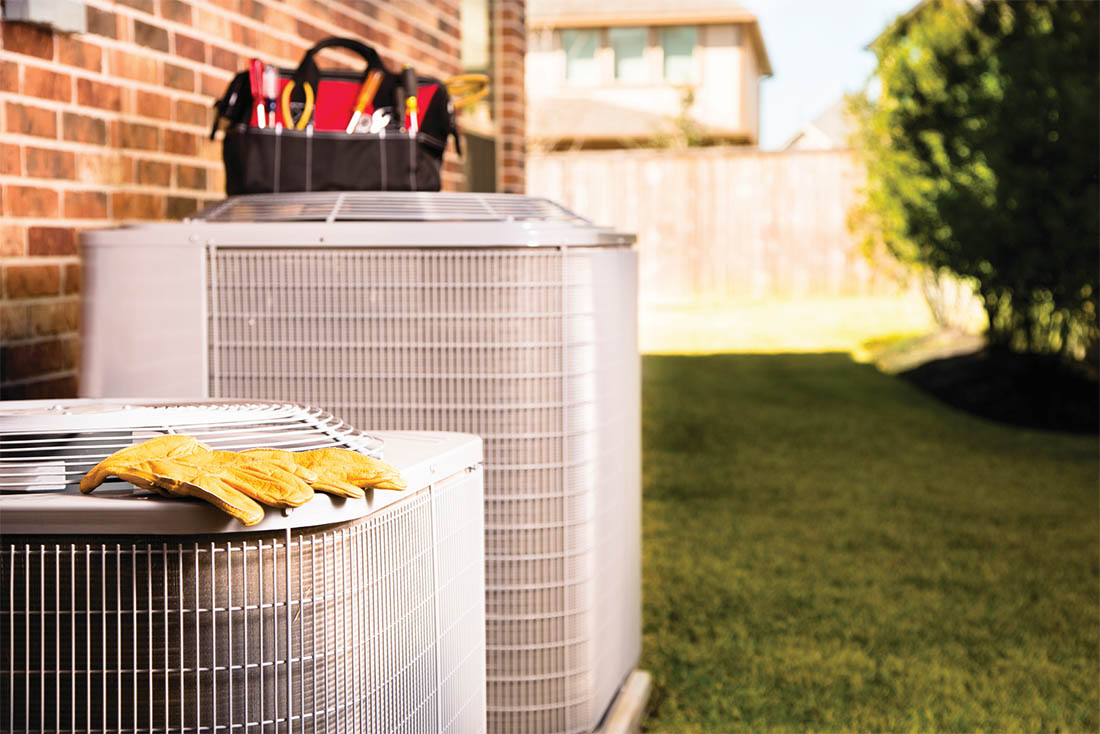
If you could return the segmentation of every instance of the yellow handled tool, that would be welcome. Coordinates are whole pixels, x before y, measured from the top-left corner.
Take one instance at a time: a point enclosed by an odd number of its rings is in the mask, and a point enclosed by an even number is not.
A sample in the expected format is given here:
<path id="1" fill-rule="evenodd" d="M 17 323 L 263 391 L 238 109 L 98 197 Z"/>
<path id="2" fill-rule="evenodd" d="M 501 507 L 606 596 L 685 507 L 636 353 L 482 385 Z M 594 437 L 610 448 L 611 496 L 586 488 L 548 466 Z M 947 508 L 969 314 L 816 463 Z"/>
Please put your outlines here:
<path id="1" fill-rule="evenodd" d="M 300 130 L 305 129 L 313 114 L 315 97 L 312 85 L 308 82 L 303 82 L 303 88 L 305 99 L 303 111 L 295 123 L 290 107 L 290 99 L 296 83 L 291 79 L 284 88 L 281 97 L 281 109 L 285 127 Z"/>
<path id="2" fill-rule="evenodd" d="M 361 88 L 355 104 L 354 110 L 346 130 L 347 135 L 353 133 L 357 127 L 358 123 L 364 112 L 367 105 L 373 101 L 384 75 L 380 70 L 375 69 L 369 72 Z"/>

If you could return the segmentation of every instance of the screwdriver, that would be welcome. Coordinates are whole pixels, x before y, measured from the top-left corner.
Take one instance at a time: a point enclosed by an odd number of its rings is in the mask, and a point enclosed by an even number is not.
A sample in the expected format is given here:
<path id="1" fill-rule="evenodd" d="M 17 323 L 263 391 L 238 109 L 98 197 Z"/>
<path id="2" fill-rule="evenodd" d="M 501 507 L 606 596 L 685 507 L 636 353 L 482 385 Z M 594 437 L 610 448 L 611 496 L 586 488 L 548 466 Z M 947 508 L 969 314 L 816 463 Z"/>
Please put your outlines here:
<path id="1" fill-rule="evenodd" d="M 256 106 L 257 126 L 262 129 L 266 127 L 266 114 L 263 96 L 263 64 L 258 58 L 252 58 L 249 63 L 249 76 L 252 98 Z"/>
<path id="2" fill-rule="evenodd" d="M 415 135 L 418 131 L 419 126 L 418 117 L 418 102 L 417 98 L 418 88 L 417 76 L 411 66 L 405 65 L 403 72 L 403 83 L 406 95 L 406 106 L 405 110 L 408 117 L 408 130 L 410 134 Z"/>
<path id="3" fill-rule="evenodd" d="M 272 127 L 282 127 L 277 118 L 276 109 L 277 105 L 276 101 L 279 95 L 279 78 L 278 69 L 272 65 L 266 65 L 263 71 L 263 92 L 267 105 L 268 124 Z"/>
<path id="4" fill-rule="evenodd" d="M 372 103 L 383 77 L 383 73 L 376 69 L 369 72 L 361 87 L 354 109 L 352 116 L 346 130 L 347 135 L 353 133 L 368 104 Z"/>
<path id="5" fill-rule="evenodd" d="M 400 85 L 396 87 L 394 95 L 394 118 L 398 122 L 401 133 L 406 131 L 405 120 L 405 116 L 402 111 L 407 108 L 407 102 L 404 87 Z"/>

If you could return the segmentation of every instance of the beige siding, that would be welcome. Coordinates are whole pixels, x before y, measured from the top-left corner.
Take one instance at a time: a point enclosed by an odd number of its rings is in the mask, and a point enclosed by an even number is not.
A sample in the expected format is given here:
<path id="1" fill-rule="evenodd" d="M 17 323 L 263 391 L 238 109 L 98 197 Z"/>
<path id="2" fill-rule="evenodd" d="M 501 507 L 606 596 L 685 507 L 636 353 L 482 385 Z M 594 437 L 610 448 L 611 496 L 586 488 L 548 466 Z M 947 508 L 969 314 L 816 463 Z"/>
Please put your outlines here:
<path id="1" fill-rule="evenodd" d="M 546 27 L 530 30 L 528 42 L 526 93 L 533 106 L 559 116 L 553 121 L 531 120 L 530 135 L 538 140 L 546 137 L 567 140 L 601 139 L 625 134 L 629 137 L 659 134 L 662 126 L 648 125 L 638 132 L 638 120 L 652 118 L 671 120 L 681 115 L 682 87 L 666 84 L 663 79 L 663 58 L 659 28 L 651 28 L 646 53 L 651 79 L 644 84 L 619 84 L 614 79 L 614 54 L 608 42 L 606 29 L 600 29 L 601 43 L 596 55 L 601 77 L 597 84 L 574 84 L 566 79 L 566 59 L 558 31 Z M 695 75 L 691 86 L 695 100 L 688 113 L 709 132 L 728 138 L 748 137 L 754 143 L 757 137 L 757 101 L 759 68 L 748 27 L 742 24 L 697 25 L 697 43 L 693 58 Z M 595 121 L 570 109 L 591 100 L 620 110 L 622 115 L 632 117 L 625 124 L 620 121 Z"/>
<path id="2" fill-rule="evenodd" d="M 756 56 L 751 47 L 751 41 L 746 37 L 742 47 L 742 56 L 744 63 L 742 68 L 743 74 L 741 78 L 741 127 L 749 132 L 751 141 L 755 144 L 759 142 L 759 109 L 758 105 L 759 97 L 760 71 Z"/>

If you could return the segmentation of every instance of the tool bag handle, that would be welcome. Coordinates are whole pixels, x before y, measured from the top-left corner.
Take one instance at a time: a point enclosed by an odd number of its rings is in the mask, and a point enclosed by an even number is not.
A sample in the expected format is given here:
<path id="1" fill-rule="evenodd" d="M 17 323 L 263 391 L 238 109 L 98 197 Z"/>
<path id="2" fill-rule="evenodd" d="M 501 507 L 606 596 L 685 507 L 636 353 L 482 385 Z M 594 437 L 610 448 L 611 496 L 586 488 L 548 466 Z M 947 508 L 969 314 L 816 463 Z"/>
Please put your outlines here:
<path id="1" fill-rule="evenodd" d="M 330 37 L 320 41 L 306 52 L 293 76 L 295 87 L 291 92 L 291 101 L 302 101 L 304 97 L 303 83 L 308 83 L 317 91 L 320 77 L 320 71 L 314 59 L 315 55 L 326 48 L 338 47 L 351 51 L 361 56 L 368 63 L 363 73 L 364 80 L 368 71 L 373 68 L 377 68 L 388 74 L 388 70 L 377 52 L 371 47 L 355 39 L 338 37 Z"/>

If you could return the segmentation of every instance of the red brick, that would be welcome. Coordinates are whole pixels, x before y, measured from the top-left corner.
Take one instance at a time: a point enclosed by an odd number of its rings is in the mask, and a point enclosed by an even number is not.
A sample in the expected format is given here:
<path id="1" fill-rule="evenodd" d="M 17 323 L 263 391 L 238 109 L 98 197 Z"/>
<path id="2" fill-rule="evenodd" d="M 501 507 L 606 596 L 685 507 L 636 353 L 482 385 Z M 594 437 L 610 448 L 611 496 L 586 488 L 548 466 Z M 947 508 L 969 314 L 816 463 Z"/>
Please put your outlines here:
<path id="1" fill-rule="evenodd" d="M 44 178 L 71 179 L 75 177 L 75 157 L 73 152 L 31 147 L 26 147 L 25 152 L 25 159 L 26 173 L 27 177 Z"/>
<path id="2" fill-rule="evenodd" d="M 79 67 L 98 72 L 102 69 L 102 51 L 100 47 L 80 41 L 68 35 L 58 35 L 58 59 L 62 64 Z"/>
<path id="3" fill-rule="evenodd" d="M 125 122 L 121 122 L 119 126 L 119 147 L 131 149 L 154 150 L 158 149 L 158 128 L 151 125 Z"/>
<path id="4" fill-rule="evenodd" d="M 193 20 L 191 6 L 187 3 L 180 0 L 161 0 L 161 15 L 168 20 L 185 25 L 191 25 Z"/>
<path id="5" fill-rule="evenodd" d="M 19 82 L 18 75 L 18 64 L 10 61 L 2 61 L 0 64 L 0 91 L 18 92 L 18 86 Z"/>
<path id="6" fill-rule="evenodd" d="M 179 165 L 177 168 L 177 187 L 182 188 L 205 190 L 207 182 L 206 168 L 193 166 Z"/>
<path id="7" fill-rule="evenodd" d="M 66 218 L 87 219 L 98 219 L 107 217 L 107 194 L 96 191 L 65 191 L 63 195 L 62 215 Z"/>
<path id="8" fill-rule="evenodd" d="M 122 173 L 122 183 L 133 184 L 137 183 L 136 165 L 137 160 L 134 156 L 125 155 L 120 157 L 120 165 Z"/>
<path id="9" fill-rule="evenodd" d="M 0 256 L 5 257 L 20 257 L 25 256 L 26 252 L 25 241 L 25 232 L 26 228 L 21 225 L 4 225 L 0 227 Z"/>
<path id="10" fill-rule="evenodd" d="M 29 106 L 8 101 L 6 108 L 7 118 L 7 131 L 12 132 L 50 138 L 57 138 L 57 113 L 53 110 Z"/>
<path id="11" fill-rule="evenodd" d="M 81 78 L 77 82 L 77 100 L 80 105 L 115 111 L 121 111 L 121 89 L 117 86 Z"/>
<path id="12" fill-rule="evenodd" d="M 134 40 L 137 45 L 163 52 L 168 52 L 169 48 L 169 37 L 168 32 L 164 28 L 147 23 L 139 20 L 134 20 Z"/>
<path id="13" fill-rule="evenodd" d="M 158 219 L 163 218 L 164 200 L 163 196 L 147 194 L 123 192 L 112 194 L 112 204 L 113 216 L 118 219 Z"/>
<path id="14" fill-rule="evenodd" d="M 24 69 L 23 86 L 23 94 L 63 102 L 69 102 L 72 98 L 72 76 L 36 67 L 28 66 Z"/>
<path id="15" fill-rule="evenodd" d="M 108 153 L 77 153 L 77 179 L 83 182 L 104 186 L 116 185 L 122 182 L 121 158 L 115 150 Z"/>
<path id="16" fill-rule="evenodd" d="M 5 21 L 1 25 L 4 51 L 39 57 L 43 59 L 53 60 L 53 33 L 46 28 L 31 24 L 18 22 Z"/>
<path id="17" fill-rule="evenodd" d="M 64 266 L 63 273 L 63 290 L 66 295 L 69 295 L 80 292 L 82 283 L 82 266 L 78 263 L 69 263 Z"/>
<path id="18" fill-rule="evenodd" d="M 176 120 L 182 122 L 190 124 L 207 126 L 210 122 L 209 116 L 211 108 L 210 105 L 201 104 L 179 99 L 176 103 Z"/>
<path id="19" fill-rule="evenodd" d="M 61 399 L 77 397 L 78 389 L 78 378 L 74 375 L 63 375 L 16 385 L 9 385 L 5 387 L 5 395 L 10 399 L 42 400 L 47 399 Z"/>
<path id="20" fill-rule="evenodd" d="M 80 293 L 81 275 L 83 271 L 79 263 L 69 263 L 65 265 L 65 269 L 62 273 L 62 278 L 63 290 L 67 297 L 76 293 Z"/>
<path id="21" fill-rule="evenodd" d="M 2 304 L 0 308 L 0 342 L 17 340 L 26 338 L 29 332 L 28 307 L 22 304 Z"/>
<path id="22" fill-rule="evenodd" d="M 120 4 L 136 9 L 148 14 L 153 14 L 153 0 L 115 0 Z"/>
<path id="23" fill-rule="evenodd" d="M 227 71 L 234 72 L 238 71 L 239 62 L 237 54 L 232 51 L 219 47 L 212 47 L 211 60 L 211 64 Z"/>
<path id="24" fill-rule="evenodd" d="M 29 331 L 31 337 L 49 336 L 75 332 L 79 325 L 79 300 L 72 298 L 67 299 L 36 303 L 30 303 L 28 311 L 29 319 Z"/>
<path id="25" fill-rule="evenodd" d="M 199 200 L 193 198 L 181 197 L 168 197 L 167 202 L 166 218 L 171 219 L 181 219 L 191 215 L 199 208 L 200 204 Z"/>
<path id="26" fill-rule="evenodd" d="M 217 99 L 223 96 L 231 80 L 231 76 L 221 77 L 209 74 L 203 74 L 202 81 L 201 93 L 209 97 Z"/>
<path id="27" fill-rule="evenodd" d="M 164 75 L 165 85 L 172 88 L 188 91 L 194 91 L 195 87 L 195 73 L 190 69 L 165 62 L 164 69 Z"/>
<path id="28" fill-rule="evenodd" d="M 28 401 L 46 401 L 46 399 L 54 399 L 70 397 L 77 397 L 77 387 L 78 383 L 76 374 L 70 374 L 57 377 L 49 377 L 45 380 L 39 380 L 14 386 L 21 387 L 25 394 L 24 398 Z"/>
<path id="29" fill-rule="evenodd" d="M 159 161 L 145 160 L 138 160 L 136 170 L 136 179 L 139 184 L 160 186 L 165 187 L 169 186 L 171 182 L 171 164 Z"/>
<path id="30" fill-rule="evenodd" d="M 53 338 L 45 340 L 7 346 L 0 350 L 0 371 L 6 379 L 19 380 L 75 367 L 75 363 L 71 363 L 71 358 L 61 338 Z"/>
<path id="31" fill-rule="evenodd" d="M 107 122 L 101 118 L 92 117 L 69 112 L 62 112 L 62 134 L 64 139 L 96 145 L 104 145 L 107 141 Z"/>
<path id="32" fill-rule="evenodd" d="M 21 175 L 22 171 L 21 166 L 21 159 L 19 146 L 15 144 L 4 143 L 0 143 L 0 174 L 15 175 Z"/>
<path id="33" fill-rule="evenodd" d="M 168 130 L 164 130 L 164 151 L 184 155 L 195 155 L 197 148 L 196 140 L 197 136 L 191 133 Z"/>
<path id="34" fill-rule="evenodd" d="M 206 46 L 202 41 L 178 32 L 174 34 L 174 41 L 175 55 L 202 63 L 206 61 Z"/>
<path id="35" fill-rule="evenodd" d="M 138 90 L 136 98 L 136 113 L 146 117 L 153 117 L 167 120 L 171 118 L 172 105 L 169 97 L 160 94 Z"/>
<path id="36" fill-rule="evenodd" d="M 78 254 L 76 233 L 75 229 L 68 227 L 39 227 L 33 226 L 28 228 L 28 254 L 32 256 L 50 256 L 73 255 Z"/>
<path id="37" fill-rule="evenodd" d="M 211 191 L 225 192 L 225 174 L 224 167 L 218 167 L 210 171 L 208 175 L 208 189 Z"/>
<path id="38" fill-rule="evenodd" d="M 86 7 L 86 17 L 87 33 L 99 35 L 114 39 L 118 39 L 119 35 L 118 30 L 118 18 L 115 13 L 104 11 L 91 7 Z"/>
<path id="39" fill-rule="evenodd" d="M 221 15 L 199 8 L 195 9 L 194 27 L 214 37 L 225 38 L 229 35 L 228 21 Z M 236 12 L 236 7 L 226 8 Z"/>
<path id="40" fill-rule="evenodd" d="M 231 40 L 235 43 L 255 49 L 259 43 L 261 33 L 252 27 L 234 23 L 232 26 Z"/>
<path id="41" fill-rule="evenodd" d="M 56 217 L 58 213 L 58 195 L 56 191 L 50 189 L 24 186 L 6 185 L 4 192 L 4 201 L 5 213 L 11 216 L 38 217 Z"/>
<path id="42" fill-rule="evenodd" d="M 111 75 L 153 84 L 158 84 L 158 61 L 153 57 L 128 53 L 114 49 L 111 56 Z"/>
<path id="43" fill-rule="evenodd" d="M 7 298 L 15 300 L 19 299 L 59 295 L 61 288 L 61 268 L 55 264 L 23 264 L 21 265 L 9 265 L 4 268 L 5 290 Z"/>

